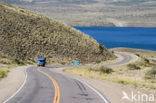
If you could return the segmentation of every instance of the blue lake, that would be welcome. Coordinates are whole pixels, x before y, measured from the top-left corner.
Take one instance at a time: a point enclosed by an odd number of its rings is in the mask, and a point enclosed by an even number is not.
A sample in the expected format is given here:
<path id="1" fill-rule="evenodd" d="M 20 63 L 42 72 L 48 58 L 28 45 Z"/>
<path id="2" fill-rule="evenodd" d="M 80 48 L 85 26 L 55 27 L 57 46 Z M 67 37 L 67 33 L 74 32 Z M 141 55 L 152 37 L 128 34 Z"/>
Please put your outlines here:
<path id="1" fill-rule="evenodd" d="M 136 48 L 140 49 L 155 50 L 156 52 L 156 28 L 140 28 L 122 27 L 73 27 L 89 35 L 108 48 L 121 47 Z"/>

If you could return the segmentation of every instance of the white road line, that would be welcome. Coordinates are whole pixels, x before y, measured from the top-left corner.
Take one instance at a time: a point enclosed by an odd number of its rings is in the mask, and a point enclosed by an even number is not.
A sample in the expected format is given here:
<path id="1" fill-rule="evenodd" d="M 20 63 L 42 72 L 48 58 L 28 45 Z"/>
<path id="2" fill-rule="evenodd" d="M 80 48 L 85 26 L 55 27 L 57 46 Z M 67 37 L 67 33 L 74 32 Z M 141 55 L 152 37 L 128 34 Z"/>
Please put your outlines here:
<path id="1" fill-rule="evenodd" d="M 79 81 L 88 87 L 96 93 L 104 102 L 105 103 L 110 103 L 102 94 L 93 87 L 87 83 L 77 78 L 73 77 L 69 75 L 63 74 L 55 71 L 51 71 L 50 69 L 50 71 L 64 76 L 68 77 L 72 79 L 78 80 Z"/>
<path id="2" fill-rule="evenodd" d="M 25 70 L 25 74 L 26 76 L 24 81 L 20 88 L 11 96 L 6 100 L 2 103 L 6 103 L 14 97 L 24 86 L 27 80 L 27 73 L 26 69 L 27 71 L 27 67 Z"/>
<path id="3" fill-rule="evenodd" d="M 98 91 L 90 85 L 87 83 L 83 81 L 76 78 L 74 78 L 84 84 L 92 90 L 98 95 L 99 95 L 102 100 L 106 103 L 109 103 L 107 99 Z"/>

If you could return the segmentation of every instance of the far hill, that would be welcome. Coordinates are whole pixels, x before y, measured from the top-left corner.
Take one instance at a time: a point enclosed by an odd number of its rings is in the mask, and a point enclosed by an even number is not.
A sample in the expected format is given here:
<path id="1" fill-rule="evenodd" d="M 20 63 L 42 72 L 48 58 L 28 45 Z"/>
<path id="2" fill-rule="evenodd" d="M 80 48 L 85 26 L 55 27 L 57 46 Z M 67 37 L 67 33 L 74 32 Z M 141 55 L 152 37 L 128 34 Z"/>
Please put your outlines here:
<path id="1" fill-rule="evenodd" d="M 71 27 L 49 18 L 42 15 L 30 12 L 21 8 L 5 4 L 4 3 L 0 2 L 0 52 L 1 52 L 8 56 L 8 58 L 12 58 L 20 60 L 25 60 L 34 59 L 39 56 L 42 56 L 47 57 L 50 62 L 69 63 L 70 63 L 74 60 L 80 60 L 81 63 L 87 63 L 104 61 L 110 59 L 114 57 L 105 47 L 89 36 L 84 34 L 77 30 Z"/>
<path id="2" fill-rule="evenodd" d="M 40 13 L 51 18 L 61 21 L 69 25 L 76 26 L 105 26 L 132 27 L 156 27 L 156 0 L 0 0 L 5 2 L 11 4 L 17 5 L 28 10 Z"/>

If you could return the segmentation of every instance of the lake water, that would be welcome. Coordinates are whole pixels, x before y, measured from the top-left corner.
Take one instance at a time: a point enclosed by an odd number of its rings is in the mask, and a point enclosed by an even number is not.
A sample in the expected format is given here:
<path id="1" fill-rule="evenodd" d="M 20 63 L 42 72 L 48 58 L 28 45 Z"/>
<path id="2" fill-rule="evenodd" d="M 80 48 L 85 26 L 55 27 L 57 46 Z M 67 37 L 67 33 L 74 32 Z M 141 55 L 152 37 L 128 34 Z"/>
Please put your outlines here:
<path id="1" fill-rule="evenodd" d="M 122 27 L 74 27 L 77 29 L 89 35 L 95 39 L 99 42 L 106 46 L 108 48 L 121 47 L 136 48 L 140 49 L 155 50 L 156 52 L 156 28 L 140 28 Z"/>

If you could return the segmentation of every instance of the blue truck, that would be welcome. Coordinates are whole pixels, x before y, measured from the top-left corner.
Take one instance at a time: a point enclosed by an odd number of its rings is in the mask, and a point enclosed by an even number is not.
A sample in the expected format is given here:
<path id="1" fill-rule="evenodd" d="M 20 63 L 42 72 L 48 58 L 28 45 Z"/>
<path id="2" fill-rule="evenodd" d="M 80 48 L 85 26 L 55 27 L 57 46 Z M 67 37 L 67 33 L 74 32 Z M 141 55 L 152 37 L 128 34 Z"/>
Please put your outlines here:
<path id="1" fill-rule="evenodd" d="M 38 57 L 37 60 L 37 66 L 43 66 L 44 67 L 46 63 L 46 58 L 44 57 Z"/>

